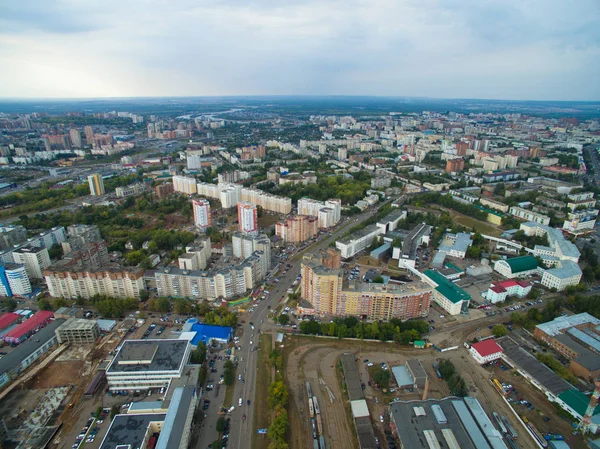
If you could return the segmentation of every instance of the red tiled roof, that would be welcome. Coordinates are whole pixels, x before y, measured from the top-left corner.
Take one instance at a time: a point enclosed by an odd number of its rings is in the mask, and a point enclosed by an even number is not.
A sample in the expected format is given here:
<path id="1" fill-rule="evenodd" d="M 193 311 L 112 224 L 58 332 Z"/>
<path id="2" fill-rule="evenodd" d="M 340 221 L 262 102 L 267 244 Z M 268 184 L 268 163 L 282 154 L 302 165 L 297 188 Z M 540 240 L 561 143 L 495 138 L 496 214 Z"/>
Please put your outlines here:
<path id="1" fill-rule="evenodd" d="M 498 345 L 494 339 L 489 339 L 473 344 L 472 347 L 483 357 L 488 356 L 499 352 L 503 352 L 502 348 Z"/>
<path id="2" fill-rule="evenodd" d="M 524 288 L 531 286 L 531 285 L 528 281 L 522 280 L 516 280 L 517 284 Z"/>
<path id="3" fill-rule="evenodd" d="M 8 327 L 16 321 L 21 317 L 20 315 L 15 313 L 10 312 L 3 314 L 0 318 L 0 329 L 4 329 Z"/>
<path id="4" fill-rule="evenodd" d="M 507 291 L 504 287 L 500 286 L 493 286 L 489 289 L 496 293 L 505 293 Z"/>

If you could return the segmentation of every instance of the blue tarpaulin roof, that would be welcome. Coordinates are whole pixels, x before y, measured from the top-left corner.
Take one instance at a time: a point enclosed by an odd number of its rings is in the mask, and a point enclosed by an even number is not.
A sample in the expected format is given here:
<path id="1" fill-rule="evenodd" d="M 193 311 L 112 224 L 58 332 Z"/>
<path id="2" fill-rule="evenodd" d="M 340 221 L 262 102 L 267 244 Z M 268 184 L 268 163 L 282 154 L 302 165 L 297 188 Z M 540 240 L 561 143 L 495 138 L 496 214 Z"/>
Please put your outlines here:
<path id="1" fill-rule="evenodd" d="M 233 333 L 233 329 L 230 327 L 211 325 L 200 323 L 196 323 L 191 326 L 190 332 L 196 332 L 196 336 L 192 339 L 191 344 L 197 346 L 200 341 L 204 342 L 205 344 L 209 344 L 210 340 L 215 339 L 222 341 L 229 341 Z"/>

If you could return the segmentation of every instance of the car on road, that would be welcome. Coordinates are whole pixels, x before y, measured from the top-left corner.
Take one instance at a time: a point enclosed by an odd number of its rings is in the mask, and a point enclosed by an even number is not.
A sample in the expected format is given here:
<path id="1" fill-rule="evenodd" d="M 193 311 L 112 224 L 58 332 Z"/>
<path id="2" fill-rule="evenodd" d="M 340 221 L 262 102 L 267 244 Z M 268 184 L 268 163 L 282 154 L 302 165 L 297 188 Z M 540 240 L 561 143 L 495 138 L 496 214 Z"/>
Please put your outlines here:
<path id="1" fill-rule="evenodd" d="M 381 415 L 380 414 L 379 419 L 382 424 L 384 422 L 384 418 L 383 415 Z"/>
<path id="2" fill-rule="evenodd" d="M 243 401 L 242 397 L 240 397 L 238 402 L 238 406 L 241 407 L 243 403 Z"/>

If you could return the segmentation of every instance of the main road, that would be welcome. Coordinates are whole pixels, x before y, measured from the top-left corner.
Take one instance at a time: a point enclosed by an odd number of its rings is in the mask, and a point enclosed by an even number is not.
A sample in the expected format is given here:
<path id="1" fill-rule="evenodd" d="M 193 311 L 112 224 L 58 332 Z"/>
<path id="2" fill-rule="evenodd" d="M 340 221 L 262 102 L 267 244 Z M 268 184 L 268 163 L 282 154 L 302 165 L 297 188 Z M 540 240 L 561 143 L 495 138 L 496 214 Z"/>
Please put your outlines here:
<path id="1" fill-rule="evenodd" d="M 270 282 L 274 284 L 267 299 L 260 302 L 254 307 L 252 312 L 247 311 L 239 317 L 239 322 L 244 321 L 239 343 L 241 350 L 234 353 L 238 356 L 238 363 L 232 403 L 235 408 L 230 415 L 229 449 L 245 449 L 251 446 L 251 440 L 253 436 L 253 415 L 256 386 L 257 359 L 258 353 L 253 347 L 258 347 L 259 331 L 272 329 L 272 324 L 268 322 L 267 317 L 271 308 L 275 308 L 282 300 L 300 272 L 300 263 L 302 256 L 306 253 L 319 251 L 328 247 L 331 242 L 341 237 L 348 229 L 361 223 L 373 215 L 374 211 L 370 210 L 359 215 L 352 217 L 344 217 L 330 235 L 326 234 L 314 243 L 298 252 L 288 261 L 281 263 L 282 267 L 287 263 L 291 264 L 291 268 L 284 274 L 279 273 L 272 276 Z M 212 423 L 213 419 L 209 419 L 211 425 L 203 427 L 197 448 L 206 449 L 208 444 L 217 438 L 217 433 Z M 215 414 L 220 409 L 220 405 L 212 404 L 207 414 Z M 237 378 L 238 374 L 242 376 L 243 382 Z M 251 321 L 256 329 L 251 328 Z M 275 283 L 273 278 L 279 279 Z"/>

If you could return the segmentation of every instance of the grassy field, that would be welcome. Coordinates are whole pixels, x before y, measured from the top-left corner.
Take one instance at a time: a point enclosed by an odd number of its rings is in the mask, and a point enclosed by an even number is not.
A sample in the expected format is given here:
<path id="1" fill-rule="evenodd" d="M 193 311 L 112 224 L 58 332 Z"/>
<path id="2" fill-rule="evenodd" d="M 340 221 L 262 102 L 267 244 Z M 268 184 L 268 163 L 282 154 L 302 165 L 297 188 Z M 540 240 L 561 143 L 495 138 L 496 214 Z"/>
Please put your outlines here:
<path id="1" fill-rule="evenodd" d="M 226 389 L 224 397 L 223 406 L 225 408 L 230 408 L 232 405 L 234 389 L 235 389 L 235 381 L 234 384 L 230 385 L 231 386 L 226 386 Z M 234 379 L 237 377 L 234 372 Z"/>
<path id="2" fill-rule="evenodd" d="M 270 417 L 268 401 L 268 388 L 271 382 L 271 366 L 269 360 L 269 355 L 272 349 L 272 336 L 269 334 L 260 334 L 257 366 L 256 391 L 254 405 L 254 411 L 252 449 L 268 449 L 269 441 L 266 435 L 257 435 L 257 429 L 264 428 L 268 428 L 270 421 Z"/>
<path id="3" fill-rule="evenodd" d="M 278 215 L 264 214 L 264 215 L 258 218 L 258 223 L 260 228 L 267 228 L 273 225 L 281 219 Z"/>
<path id="4" fill-rule="evenodd" d="M 449 211 L 452 218 L 459 224 L 468 227 L 472 229 L 475 228 L 479 233 L 495 236 L 499 236 L 502 232 L 502 230 L 495 226 L 489 223 L 474 219 L 470 217 L 460 213 L 453 211 Z"/>

